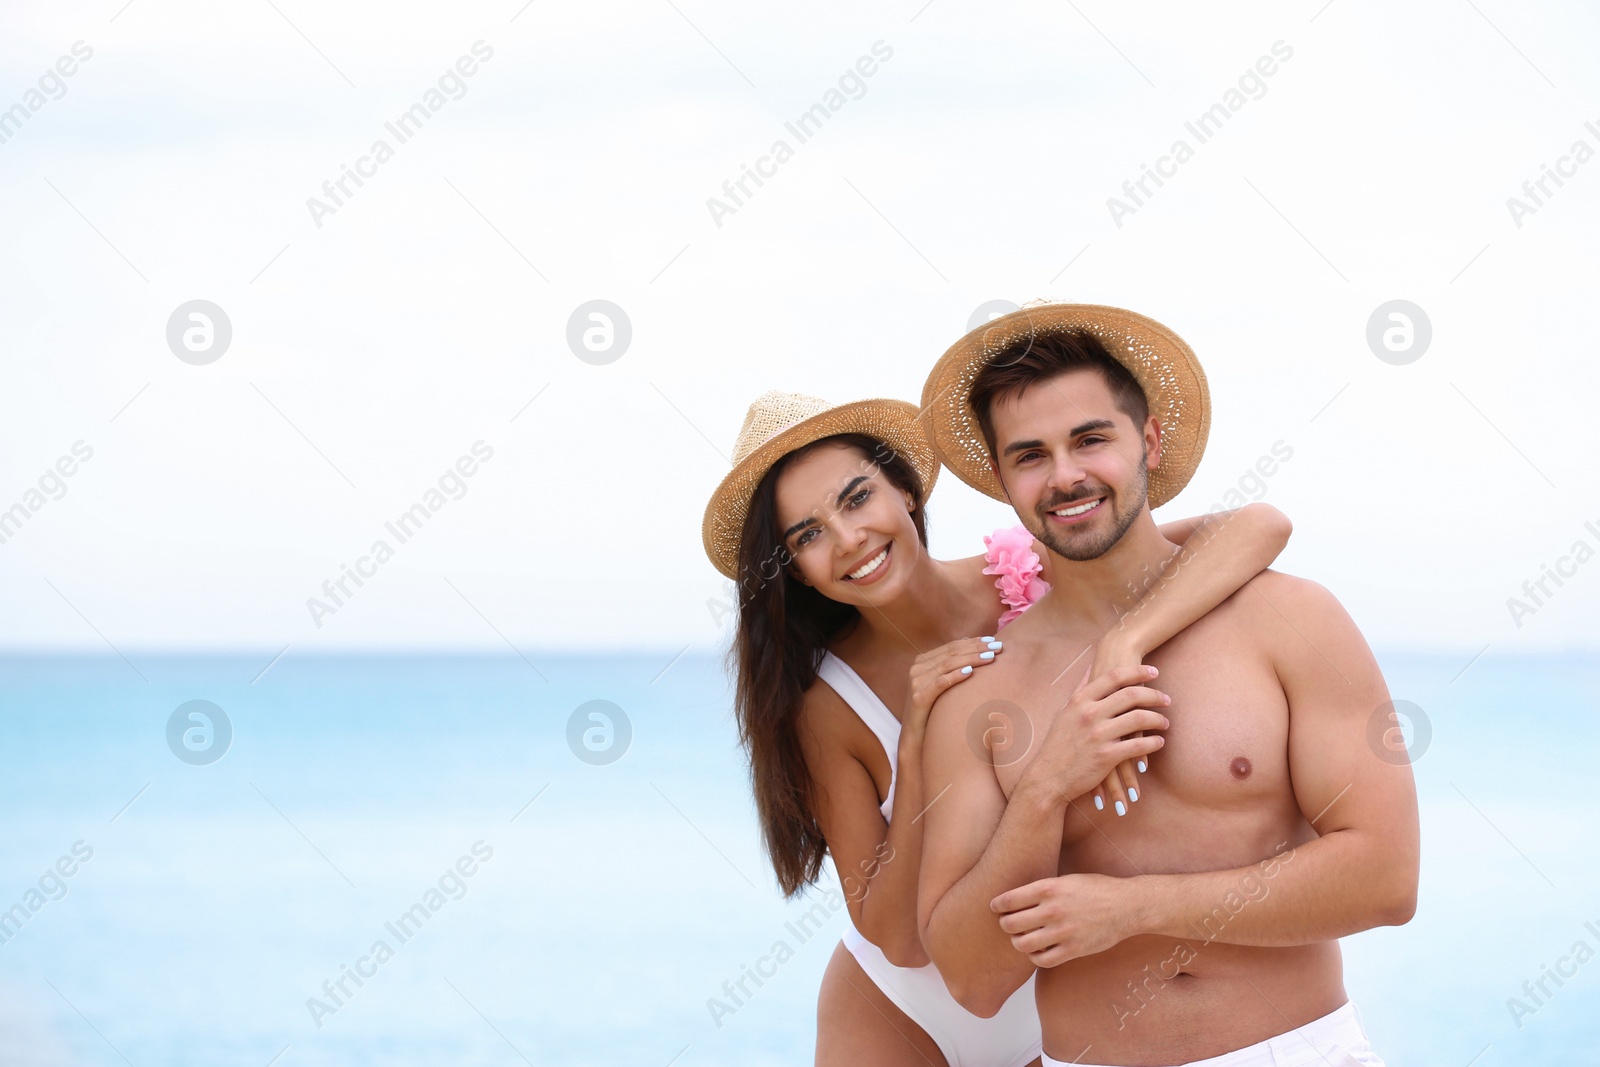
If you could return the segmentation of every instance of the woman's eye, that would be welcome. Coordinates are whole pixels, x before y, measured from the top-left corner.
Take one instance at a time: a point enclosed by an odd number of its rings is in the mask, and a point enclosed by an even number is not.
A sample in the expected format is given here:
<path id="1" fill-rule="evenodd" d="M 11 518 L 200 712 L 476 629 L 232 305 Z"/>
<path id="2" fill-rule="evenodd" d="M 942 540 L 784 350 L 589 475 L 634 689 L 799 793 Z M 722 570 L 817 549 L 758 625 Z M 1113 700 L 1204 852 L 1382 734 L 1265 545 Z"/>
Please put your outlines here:
<path id="1" fill-rule="evenodd" d="M 817 532 L 815 528 L 805 530 L 796 537 L 794 543 L 796 549 L 805 547 L 814 537 Z"/>
<path id="2" fill-rule="evenodd" d="M 872 491 L 869 489 L 863 489 L 849 499 L 849 503 L 852 508 L 861 506 L 870 496 Z"/>

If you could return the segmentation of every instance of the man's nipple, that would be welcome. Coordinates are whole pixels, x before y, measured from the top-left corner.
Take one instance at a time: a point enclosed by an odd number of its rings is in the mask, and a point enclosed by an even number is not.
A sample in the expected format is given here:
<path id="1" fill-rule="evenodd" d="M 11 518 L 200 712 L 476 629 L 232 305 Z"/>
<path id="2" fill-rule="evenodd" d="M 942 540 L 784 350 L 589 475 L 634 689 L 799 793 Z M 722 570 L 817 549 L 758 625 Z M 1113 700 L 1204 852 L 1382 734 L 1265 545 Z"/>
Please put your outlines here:
<path id="1" fill-rule="evenodd" d="M 1234 758 L 1230 765 L 1230 772 L 1237 780 L 1244 781 L 1252 772 L 1252 765 L 1249 759 L 1241 756 Z"/>

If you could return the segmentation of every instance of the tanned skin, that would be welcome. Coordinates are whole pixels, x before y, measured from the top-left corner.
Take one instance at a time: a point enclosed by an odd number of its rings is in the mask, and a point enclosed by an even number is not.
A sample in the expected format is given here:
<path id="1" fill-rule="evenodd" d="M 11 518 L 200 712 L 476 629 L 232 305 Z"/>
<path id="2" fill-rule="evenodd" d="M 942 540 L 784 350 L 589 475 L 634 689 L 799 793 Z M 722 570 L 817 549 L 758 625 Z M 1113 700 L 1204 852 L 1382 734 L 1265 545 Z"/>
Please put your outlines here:
<path id="1" fill-rule="evenodd" d="M 929 962 L 917 926 L 916 900 L 923 828 L 918 816 L 933 797 L 922 785 L 922 750 L 929 711 L 940 694 L 966 684 L 1009 654 L 1004 636 L 995 650 L 979 637 L 995 635 L 1003 606 L 982 555 L 944 562 L 927 555 L 911 520 L 912 501 L 856 450 L 827 444 L 794 460 L 779 478 L 776 503 L 793 574 L 828 597 L 860 607 L 861 619 L 832 643 L 831 650 L 853 668 L 901 721 L 894 810 L 887 821 L 879 810 L 890 784 L 890 764 L 875 735 L 829 686 L 819 681 L 806 692 L 798 726 L 809 770 L 816 785 L 815 813 L 841 877 L 852 923 L 897 966 L 920 966 Z M 1194 541 L 1197 563 L 1145 595 L 1134 612 L 1098 642 L 1095 654 L 1106 665 L 1138 664 L 1142 656 L 1221 601 L 1271 562 L 1289 539 L 1289 522 L 1274 508 L 1254 504 L 1228 516 L 1181 520 L 1161 528 L 1174 541 Z M 818 1000 L 817 1064 L 939 1064 L 943 1058 L 929 1036 L 893 1004 L 841 946 L 829 961 Z M 1109 766 L 1096 787 L 1114 805 L 1140 792 L 1132 760 L 1121 770 Z M 886 548 L 889 555 L 867 582 L 849 578 Z M 1036 543 L 1048 580 L 1055 580 L 1044 546 Z"/>
<path id="2" fill-rule="evenodd" d="M 1098 371 L 1078 369 L 995 400 L 996 470 L 1020 518 L 1051 551 L 1056 588 L 1008 628 L 1005 660 L 938 700 L 927 725 L 922 788 L 943 795 L 926 816 L 918 915 L 924 943 L 956 998 L 978 1015 L 990 1014 L 1034 972 L 1046 1054 L 1057 1059 L 1120 1065 L 1178 1064 L 1242 1048 L 1324 1016 L 1346 1003 L 1338 936 L 1408 921 L 1415 907 L 1420 842 L 1411 768 L 1382 759 L 1368 746 L 1368 725 L 1390 700 L 1379 668 L 1354 623 L 1330 593 L 1309 581 L 1267 570 L 1136 665 L 1096 673 L 1088 650 L 1126 611 L 1127 589 L 1178 551 L 1149 516 L 1145 472 L 1160 464 L 1160 425 L 1153 416 L 1138 425 L 1120 409 Z M 1138 803 L 1125 818 L 1095 809 L 1085 796 L 1115 762 L 1151 752 Z M 1015 726 L 986 752 L 970 743 L 972 720 L 1010 707 Z M 1093 500 L 1099 504 L 1070 518 L 1059 514 Z"/>

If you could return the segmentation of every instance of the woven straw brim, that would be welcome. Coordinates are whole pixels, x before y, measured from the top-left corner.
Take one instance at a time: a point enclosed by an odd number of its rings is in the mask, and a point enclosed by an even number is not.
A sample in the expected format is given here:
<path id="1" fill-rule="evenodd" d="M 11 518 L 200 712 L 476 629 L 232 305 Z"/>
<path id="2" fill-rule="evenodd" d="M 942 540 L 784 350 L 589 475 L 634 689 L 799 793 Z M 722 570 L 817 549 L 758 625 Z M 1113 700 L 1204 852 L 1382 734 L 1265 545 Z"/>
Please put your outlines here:
<path id="1" fill-rule="evenodd" d="M 1192 350 L 1181 338 L 1157 321 L 1124 309 L 1095 305 L 1039 304 L 1011 312 L 966 334 L 941 357 L 926 381 L 922 395 L 923 425 L 943 464 L 968 485 L 996 499 L 1006 500 L 1003 488 L 991 470 L 989 451 L 968 398 L 975 377 L 996 355 L 1021 340 L 1082 330 L 1095 336 L 1136 378 L 1161 426 L 1161 461 L 1149 476 L 1149 502 L 1152 509 L 1171 499 L 1187 484 L 1199 464 L 1209 432 L 1210 408 L 1206 377 Z"/>
<path id="2" fill-rule="evenodd" d="M 702 528 L 703 545 L 710 561 L 725 576 L 736 581 L 739 547 L 751 497 L 768 470 L 786 454 L 822 438 L 845 433 L 863 433 L 884 442 L 915 469 L 922 484 L 922 501 L 926 503 L 939 471 L 939 461 L 918 420 L 919 408 L 909 402 L 889 399 L 870 399 L 836 406 L 791 426 L 760 445 L 733 467 L 712 495 L 705 512 Z"/>

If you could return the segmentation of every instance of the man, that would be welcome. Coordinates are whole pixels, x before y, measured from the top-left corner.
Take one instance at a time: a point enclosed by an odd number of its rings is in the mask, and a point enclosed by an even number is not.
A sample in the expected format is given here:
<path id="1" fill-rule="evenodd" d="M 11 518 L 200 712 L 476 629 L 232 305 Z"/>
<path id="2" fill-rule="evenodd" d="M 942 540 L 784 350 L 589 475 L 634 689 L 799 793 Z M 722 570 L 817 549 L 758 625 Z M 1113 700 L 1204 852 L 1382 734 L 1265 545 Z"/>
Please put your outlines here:
<path id="1" fill-rule="evenodd" d="M 943 357 L 924 391 L 924 408 L 940 457 L 963 481 L 1009 502 L 1053 558 L 1054 589 L 1006 629 L 1006 659 L 940 698 L 930 719 L 923 763 L 928 795 L 918 914 L 924 943 L 957 999 L 976 1014 L 990 1013 L 1035 970 L 1046 1062 L 1168 1066 L 1239 1051 L 1226 1064 L 1377 1063 L 1344 990 L 1338 936 L 1410 920 L 1415 908 L 1419 832 L 1411 768 L 1380 758 L 1367 742 L 1369 722 L 1387 715 L 1389 694 L 1369 648 L 1337 600 L 1316 584 L 1268 570 L 1149 657 L 1149 668 L 1128 664 L 1083 684 L 1094 645 L 1178 551 L 1157 532 L 1149 509 L 1176 494 L 1195 469 L 1209 423 L 1204 377 L 1186 344 L 1158 323 L 1117 309 L 1050 304 L 1022 309 L 968 335 Z M 1130 754 L 1149 761 L 1125 814 L 1096 809 L 1085 794 Z"/>

